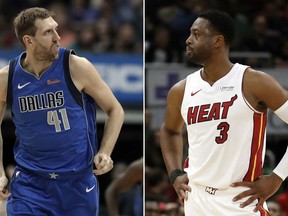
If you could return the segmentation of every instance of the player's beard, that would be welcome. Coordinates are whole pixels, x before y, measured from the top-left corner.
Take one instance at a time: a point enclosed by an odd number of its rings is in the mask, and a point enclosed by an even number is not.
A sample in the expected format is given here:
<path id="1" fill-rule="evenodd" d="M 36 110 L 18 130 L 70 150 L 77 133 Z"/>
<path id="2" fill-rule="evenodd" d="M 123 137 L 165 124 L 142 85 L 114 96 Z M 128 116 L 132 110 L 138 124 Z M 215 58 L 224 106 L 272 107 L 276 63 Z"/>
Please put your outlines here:
<path id="1" fill-rule="evenodd" d="M 211 48 L 207 45 L 199 47 L 195 48 L 191 48 L 193 49 L 186 55 L 189 61 L 190 61 L 196 64 L 202 65 L 208 60 L 209 60 L 212 54 L 211 52 Z"/>
<path id="2" fill-rule="evenodd" d="M 55 61 L 58 57 L 58 52 L 55 54 L 53 51 L 53 47 L 56 45 L 53 45 L 50 49 L 46 47 L 45 47 L 39 43 L 38 44 L 35 49 L 33 55 L 34 53 L 34 57 L 39 61 L 49 61 L 47 62 Z"/>

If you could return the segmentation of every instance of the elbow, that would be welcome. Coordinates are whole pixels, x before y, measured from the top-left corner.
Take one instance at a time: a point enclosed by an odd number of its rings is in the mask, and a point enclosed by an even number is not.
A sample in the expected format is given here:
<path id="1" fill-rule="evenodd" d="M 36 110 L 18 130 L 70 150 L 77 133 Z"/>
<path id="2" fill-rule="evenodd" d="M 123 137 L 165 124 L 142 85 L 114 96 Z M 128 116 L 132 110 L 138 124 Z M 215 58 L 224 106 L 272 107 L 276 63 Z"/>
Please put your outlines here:
<path id="1" fill-rule="evenodd" d="M 125 114 L 124 110 L 120 104 L 121 103 L 118 103 L 112 107 L 107 112 L 107 116 L 108 114 L 109 118 L 113 118 L 113 120 L 114 120 L 122 124 L 123 124 L 125 116 Z"/>
<path id="2" fill-rule="evenodd" d="M 118 114 L 117 115 L 120 120 L 121 120 L 122 124 L 123 124 L 125 117 L 125 113 L 123 108 L 120 104 L 119 107 L 117 110 L 118 110 Z"/>
<path id="3" fill-rule="evenodd" d="M 164 122 L 161 126 L 160 131 L 161 134 L 164 134 L 168 136 L 181 136 L 181 133 L 182 135 L 181 129 L 176 129 L 178 130 L 174 129 L 171 129 L 166 126 Z"/>

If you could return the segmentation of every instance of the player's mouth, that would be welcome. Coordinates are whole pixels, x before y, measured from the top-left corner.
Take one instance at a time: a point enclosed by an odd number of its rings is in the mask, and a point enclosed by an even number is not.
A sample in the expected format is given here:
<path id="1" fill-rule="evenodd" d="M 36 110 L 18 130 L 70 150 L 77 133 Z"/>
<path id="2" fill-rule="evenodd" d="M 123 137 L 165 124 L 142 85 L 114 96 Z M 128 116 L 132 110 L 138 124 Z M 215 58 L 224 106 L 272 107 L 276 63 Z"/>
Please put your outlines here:
<path id="1" fill-rule="evenodd" d="M 187 46 L 186 47 L 186 52 L 188 55 L 192 53 L 193 51 L 193 49 L 191 47 Z"/>
<path id="2" fill-rule="evenodd" d="M 52 50 L 57 53 L 58 53 L 60 46 L 59 44 L 56 44 L 52 46 Z"/>

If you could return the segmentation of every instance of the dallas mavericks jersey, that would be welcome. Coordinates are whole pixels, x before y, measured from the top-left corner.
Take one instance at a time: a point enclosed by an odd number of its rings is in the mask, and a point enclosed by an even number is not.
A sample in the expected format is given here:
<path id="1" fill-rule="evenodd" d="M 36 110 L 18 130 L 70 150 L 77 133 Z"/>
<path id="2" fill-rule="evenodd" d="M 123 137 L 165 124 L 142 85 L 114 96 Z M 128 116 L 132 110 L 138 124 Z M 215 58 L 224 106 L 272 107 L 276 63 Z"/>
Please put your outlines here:
<path id="1" fill-rule="evenodd" d="M 189 179 L 192 183 L 224 189 L 228 187 L 232 182 L 243 181 L 254 181 L 261 173 L 265 148 L 265 140 L 267 115 L 253 109 L 245 99 L 242 91 L 243 75 L 248 66 L 235 64 L 229 73 L 214 83 L 212 86 L 201 78 L 201 69 L 187 77 L 185 90 L 181 108 L 181 113 L 187 127 L 189 147 L 189 165 L 186 169 Z"/>
<path id="2" fill-rule="evenodd" d="M 94 156 L 98 148 L 96 128 L 95 122 L 96 114 L 95 102 L 91 97 L 84 93 L 79 92 L 73 83 L 70 75 L 69 66 L 69 57 L 72 51 L 61 48 L 59 51 L 59 58 L 53 62 L 49 68 L 41 74 L 39 78 L 28 72 L 23 69 L 20 63 L 21 59 L 25 58 L 26 53 L 23 53 L 15 59 L 10 62 L 7 102 L 11 107 L 13 121 L 15 125 L 17 138 L 14 148 L 14 154 L 16 162 L 21 166 L 30 170 L 40 172 L 55 171 L 59 172 L 76 171 L 84 169 L 92 165 Z"/>

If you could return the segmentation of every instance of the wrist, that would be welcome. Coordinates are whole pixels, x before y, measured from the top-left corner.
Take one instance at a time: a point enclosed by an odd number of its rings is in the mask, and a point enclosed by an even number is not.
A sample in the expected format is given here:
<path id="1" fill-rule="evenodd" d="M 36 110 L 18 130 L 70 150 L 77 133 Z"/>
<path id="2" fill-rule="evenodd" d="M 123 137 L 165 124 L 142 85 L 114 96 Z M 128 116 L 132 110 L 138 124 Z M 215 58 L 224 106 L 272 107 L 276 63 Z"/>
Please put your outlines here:
<path id="1" fill-rule="evenodd" d="M 169 180 L 171 184 L 175 184 L 174 183 L 178 176 L 182 176 L 182 175 L 186 174 L 186 172 L 180 169 L 176 169 L 172 171 L 169 176 Z"/>
<path id="2" fill-rule="evenodd" d="M 283 178 L 281 177 L 276 173 L 273 171 L 270 176 L 273 178 L 273 182 L 280 184 L 283 184 L 281 183 L 285 180 L 281 179 Z"/>

